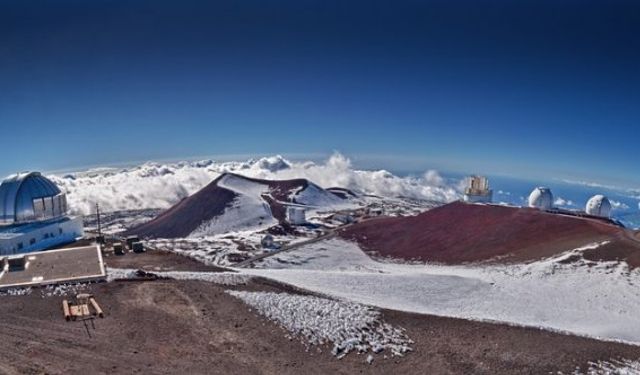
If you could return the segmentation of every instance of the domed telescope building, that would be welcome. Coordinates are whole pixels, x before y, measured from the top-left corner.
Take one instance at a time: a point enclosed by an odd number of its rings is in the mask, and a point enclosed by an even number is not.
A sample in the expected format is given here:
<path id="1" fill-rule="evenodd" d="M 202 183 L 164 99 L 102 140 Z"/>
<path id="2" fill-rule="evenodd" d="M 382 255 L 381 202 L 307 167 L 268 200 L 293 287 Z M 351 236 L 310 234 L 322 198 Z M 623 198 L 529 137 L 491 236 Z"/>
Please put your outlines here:
<path id="1" fill-rule="evenodd" d="M 536 187 L 531 193 L 528 200 L 529 207 L 538 209 L 543 210 L 549 210 L 553 208 L 553 201 L 554 203 L 553 195 L 550 189 L 546 187 Z"/>
<path id="2" fill-rule="evenodd" d="M 43 250 L 62 244 L 74 242 L 78 238 L 83 236 L 83 224 L 80 217 L 72 217 L 67 214 L 68 210 L 66 196 L 53 182 L 37 172 L 26 172 L 9 176 L 0 185 L 0 255 L 8 255 Z"/>
<path id="3" fill-rule="evenodd" d="M 586 204 L 585 212 L 589 215 L 601 217 L 606 218 L 610 218 L 612 206 L 608 198 L 601 194 L 593 196 Z"/>
<path id="4" fill-rule="evenodd" d="M 489 187 L 489 182 L 487 178 L 483 176 L 472 176 L 467 179 L 467 186 L 465 190 L 463 200 L 469 203 L 491 203 L 493 198 L 493 191 Z"/>

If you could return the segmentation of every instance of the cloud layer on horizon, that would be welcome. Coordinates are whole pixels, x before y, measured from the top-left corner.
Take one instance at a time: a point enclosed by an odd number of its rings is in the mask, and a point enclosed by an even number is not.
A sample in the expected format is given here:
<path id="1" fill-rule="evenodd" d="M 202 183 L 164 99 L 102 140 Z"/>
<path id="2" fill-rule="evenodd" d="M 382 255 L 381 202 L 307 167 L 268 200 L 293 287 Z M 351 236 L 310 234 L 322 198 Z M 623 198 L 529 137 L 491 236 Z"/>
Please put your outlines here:
<path id="1" fill-rule="evenodd" d="M 232 172 L 251 177 L 265 179 L 282 179 L 305 178 L 325 188 L 334 187 L 343 187 L 357 192 L 387 197 L 403 197 L 448 202 L 458 199 L 460 195 L 460 181 L 448 181 L 436 171 L 430 170 L 418 177 L 399 177 L 385 170 L 370 171 L 356 170 L 349 159 L 339 153 L 335 153 L 322 163 L 306 162 L 291 162 L 278 155 L 240 162 L 216 162 L 209 160 L 194 162 L 159 163 L 149 162 L 135 167 L 118 169 L 102 168 L 58 176 L 49 176 L 68 194 L 69 206 L 75 214 L 89 214 L 95 212 L 95 204 L 99 203 L 104 211 L 152 208 L 167 208 L 204 187 L 224 172 Z"/>

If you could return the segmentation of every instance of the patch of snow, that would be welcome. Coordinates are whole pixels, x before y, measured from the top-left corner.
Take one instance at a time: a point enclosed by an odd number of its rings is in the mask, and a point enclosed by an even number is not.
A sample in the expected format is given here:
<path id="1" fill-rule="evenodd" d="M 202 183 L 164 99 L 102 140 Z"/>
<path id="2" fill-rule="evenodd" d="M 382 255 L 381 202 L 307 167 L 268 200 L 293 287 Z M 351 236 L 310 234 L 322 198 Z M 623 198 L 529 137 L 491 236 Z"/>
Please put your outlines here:
<path id="1" fill-rule="evenodd" d="M 610 262 L 566 261 L 604 243 L 593 244 L 544 260 L 527 264 L 448 266 L 428 264 L 398 264 L 377 262 L 367 257 L 355 243 L 336 238 L 302 247 L 288 253 L 282 253 L 264 262 L 260 268 L 239 270 L 244 273 L 269 278 L 315 292 L 359 303 L 396 310 L 484 321 L 497 321 L 517 325 L 538 327 L 602 339 L 640 344 L 640 327 L 637 323 L 637 313 L 640 309 L 640 270 L 629 270 L 625 263 Z"/>
<path id="2" fill-rule="evenodd" d="M 188 237 L 202 237 L 226 233 L 231 231 L 244 230 L 259 230 L 268 228 L 278 223 L 273 216 L 269 205 L 260 198 L 256 199 L 247 195 L 239 195 L 234 200 L 232 205 L 225 208 L 224 214 L 220 215 L 209 221 L 203 223 Z"/>
<path id="3" fill-rule="evenodd" d="M 374 359 L 373 355 L 369 354 L 366 359 L 367 364 L 372 364 L 374 360 Z"/>
<path id="4" fill-rule="evenodd" d="M 407 337 L 402 329 L 396 328 L 382 321 L 380 312 L 364 305 L 311 296 L 294 295 L 285 293 L 233 291 L 226 292 L 240 299 L 257 310 L 257 312 L 271 320 L 276 322 L 292 333 L 302 337 L 311 345 L 333 344 L 332 353 L 340 358 L 355 350 L 360 353 L 372 352 L 378 353 L 384 350 L 390 351 L 392 355 L 400 356 L 411 350 L 410 346 L 413 342 Z"/>
<path id="5" fill-rule="evenodd" d="M 590 363 L 588 369 L 585 373 L 578 371 L 574 372 L 574 375 L 640 375 L 640 361 L 633 361 L 624 359 L 622 360 L 602 361 Z"/>
<path id="6" fill-rule="evenodd" d="M 230 174 L 226 175 L 218 181 L 218 186 L 222 187 L 235 192 L 239 194 L 248 196 L 258 200 L 262 194 L 266 194 L 269 193 L 269 187 L 268 185 L 252 181 L 237 176 L 235 175 Z"/>
<path id="7" fill-rule="evenodd" d="M 297 192 L 293 198 L 296 203 L 312 206 L 327 207 L 344 205 L 347 204 L 344 200 L 312 183 L 310 183 L 306 188 L 301 191 Z"/>
<path id="8" fill-rule="evenodd" d="M 252 278 L 251 276 L 243 274 L 230 272 L 190 272 L 168 271 L 166 272 L 153 272 L 160 277 L 178 280 L 194 280 L 210 282 L 212 283 L 230 286 L 237 285 L 246 285 Z"/>
<path id="9" fill-rule="evenodd" d="M 217 284 L 230 286 L 235 285 L 243 285 L 248 283 L 253 277 L 249 275 L 231 272 L 200 272 L 178 271 L 144 271 L 148 275 L 153 275 L 161 278 L 179 280 L 192 280 L 209 282 Z M 107 268 L 107 281 L 113 281 L 119 279 L 138 279 L 138 269 L 132 269 Z"/>
<path id="10" fill-rule="evenodd" d="M 85 283 L 81 284 L 64 284 L 50 285 L 40 290 L 42 297 L 65 296 L 69 295 L 74 296 L 78 294 L 83 292 L 88 289 L 88 284 Z"/>
<path id="11" fill-rule="evenodd" d="M 114 268 L 108 267 L 106 270 L 107 277 L 107 281 L 110 282 L 120 279 L 134 279 L 138 278 L 137 274 L 138 270 L 136 269 L 130 269 Z"/>
<path id="12" fill-rule="evenodd" d="M 230 266 L 237 262 L 266 252 L 261 243 L 265 233 L 253 231 L 235 231 L 222 234 L 211 236 L 174 239 L 157 239 L 145 241 L 145 245 L 156 249 L 173 252 L 177 254 L 191 258 L 208 265 L 225 266 Z M 272 235 L 275 243 L 281 246 L 287 245 L 306 240 L 315 235 L 315 233 L 309 233 L 308 236 L 303 233 L 295 236 L 283 234 L 279 235 Z"/>
<path id="13" fill-rule="evenodd" d="M 26 288 L 13 288 L 2 291 L 0 291 L 0 297 L 3 296 L 21 296 L 28 295 L 32 293 L 32 289 L 33 288 L 30 287 Z"/>

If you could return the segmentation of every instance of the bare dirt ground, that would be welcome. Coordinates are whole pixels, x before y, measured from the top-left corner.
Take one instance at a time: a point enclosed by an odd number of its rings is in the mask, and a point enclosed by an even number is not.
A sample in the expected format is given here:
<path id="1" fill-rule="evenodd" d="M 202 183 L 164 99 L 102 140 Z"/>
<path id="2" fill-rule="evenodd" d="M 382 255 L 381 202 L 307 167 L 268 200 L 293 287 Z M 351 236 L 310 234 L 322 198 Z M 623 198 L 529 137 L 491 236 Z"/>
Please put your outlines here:
<path id="1" fill-rule="evenodd" d="M 150 250 L 139 254 L 128 252 L 124 255 L 107 254 L 103 257 L 106 266 L 114 268 L 122 268 L 141 269 L 147 271 L 183 271 L 206 272 L 214 272 L 229 271 L 223 268 L 210 265 L 206 265 L 196 260 L 190 258 L 166 251 L 156 250 Z"/>
<path id="2" fill-rule="evenodd" d="M 224 268 L 205 264 L 196 260 L 167 251 L 147 248 L 147 252 L 136 254 L 127 249 L 125 255 L 116 255 L 111 251 L 103 255 L 104 262 L 107 267 L 116 268 L 120 268 L 141 269 L 147 271 L 183 271 L 206 272 L 215 272 L 230 271 Z M 83 239 L 72 243 L 57 247 L 55 248 L 70 248 L 82 246 L 89 246 L 95 244 L 94 239 Z M 112 240 L 108 240 L 108 248 L 112 247 Z"/>
<path id="3" fill-rule="evenodd" d="M 61 302 L 64 297 L 43 297 L 38 290 L 27 296 L 0 296 L 0 344 L 0 374 L 134 373 L 155 374 L 325 374 L 329 373 L 346 374 L 360 373 L 491 374 L 571 373 L 577 367 L 586 368 L 587 362 L 617 358 L 640 359 L 640 347 L 606 342 L 532 329 L 383 310 L 384 321 L 407 329 L 408 336 L 415 341 L 413 352 L 404 357 L 383 359 L 383 355 L 376 355 L 371 366 L 365 362 L 366 356 L 353 353 L 340 361 L 332 357 L 329 346 L 308 348 L 299 339 L 289 340 L 279 326 L 257 315 L 239 300 L 225 293 L 226 289 L 301 293 L 292 288 L 272 282 L 257 279 L 246 286 L 227 287 L 199 281 L 160 280 L 145 282 L 116 282 L 96 284 L 89 287 L 105 311 L 105 319 L 95 319 L 95 330 L 90 329 L 90 338 L 82 322 L 66 322 L 62 317 Z M 152 267 L 167 267 L 166 261 L 178 261 L 174 255 L 148 253 L 117 257 L 120 266 L 141 264 Z M 188 262 L 180 265 L 171 264 L 172 269 L 191 270 Z"/>
<path id="4" fill-rule="evenodd" d="M 338 232 L 341 237 L 355 241 L 372 255 L 399 259 L 438 262 L 448 264 L 490 261 L 509 263 L 534 261 L 595 242 L 612 241 L 607 249 L 589 252 L 589 259 L 624 260 L 632 267 L 640 267 L 640 243 L 623 229 L 604 221 L 543 212 L 528 208 L 476 205 L 456 202 L 427 211 L 417 216 L 381 218 L 358 223 Z M 612 253 L 608 248 L 616 248 L 616 252 Z"/>

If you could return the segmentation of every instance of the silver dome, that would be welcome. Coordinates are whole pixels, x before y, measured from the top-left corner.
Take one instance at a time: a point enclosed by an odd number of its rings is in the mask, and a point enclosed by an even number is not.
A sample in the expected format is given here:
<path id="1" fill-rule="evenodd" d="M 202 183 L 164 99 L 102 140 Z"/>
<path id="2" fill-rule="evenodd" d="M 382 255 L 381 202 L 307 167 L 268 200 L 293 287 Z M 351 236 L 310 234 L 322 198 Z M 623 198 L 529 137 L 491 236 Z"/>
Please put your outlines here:
<path id="1" fill-rule="evenodd" d="M 0 224 L 6 225 L 45 220 L 65 215 L 67 210 L 66 195 L 51 181 L 37 172 L 31 172 L 29 173 L 21 173 L 10 176 L 1 183 L 0 188 Z"/>
<path id="2" fill-rule="evenodd" d="M 530 195 L 528 201 L 529 207 L 536 208 L 544 210 L 548 210 L 552 208 L 554 200 L 553 199 L 553 195 L 550 189 L 545 187 L 539 187 L 534 189 Z"/>
<path id="3" fill-rule="evenodd" d="M 603 195 L 598 194 L 594 196 L 588 201 L 585 209 L 586 213 L 590 215 L 602 217 L 609 218 L 611 214 L 612 206 L 608 198 Z"/>

